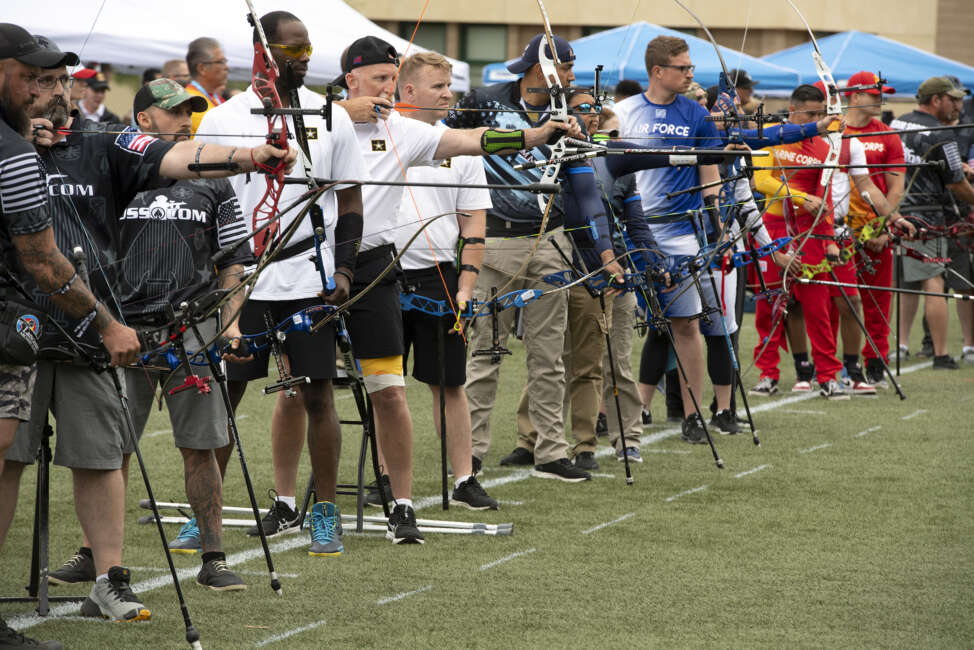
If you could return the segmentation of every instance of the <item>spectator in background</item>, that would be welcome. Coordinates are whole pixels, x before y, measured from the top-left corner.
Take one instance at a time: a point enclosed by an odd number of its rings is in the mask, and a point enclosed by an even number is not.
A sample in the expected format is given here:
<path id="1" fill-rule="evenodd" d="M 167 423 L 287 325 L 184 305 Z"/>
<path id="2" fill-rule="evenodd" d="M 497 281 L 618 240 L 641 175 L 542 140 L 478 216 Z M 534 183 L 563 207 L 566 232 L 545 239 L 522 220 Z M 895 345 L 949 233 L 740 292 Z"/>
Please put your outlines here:
<path id="1" fill-rule="evenodd" d="M 754 87 L 760 83 L 752 79 L 747 71 L 743 69 L 733 69 L 729 71 L 730 81 L 734 86 L 741 103 L 741 108 L 744 113 L 750 113 L 756 110 L 759 102 L 753 98 Z"/>
<path id="2" fill-rule="evenodd" d="M 141 81 L 141 85 L 145 85 L 152 81 L 161 77 L 161 70 L 157 68 L 147 68 L 142 75 Z"/>
<path id="3" fill-rule="evenodd" d="M 190 42 L 186 57 L 186 62 L 191 79 L 187 86 L 187 91 L 192 95 L 199 95 L 207 101 L 207 110 L 224 103 L 223 94 L 225 89 L 229 70 L 228 62 L 219 43 L 215 39 L 207 37 L 201 37 Z M 192 113 L 192 132 L 195 134 L 206 111 Z"/>
<path id="4" fill-rule="evenodd" d="M 172 79 L 181 85 L 185 86 L 189 83 L 191 79 L 188 65 L 184 59 L 174 59 L 164 62 L 161 72 L 161 77 Z"/>
<path id="5" fill-rule="evenodd" d="M 75 101 L 75 91 L 80 90 L 80 100 L 75 104 L 85 118 L 95 122 L 110 123 L 118 123 L 122 120 L 108 109 L 104 103 L 106 92 L 111 89 L 104 74 L 92 68 L 86 68 L 74 74 L 75 86 L 72 90 L 72 101 Z"/>
<path id="6" fill-rule="evenodd" d="M 706 108 L 708 104 L 708 91 L 703 88 L 699 83 L 693 82 L 688 90 L 683 94 L 688 98 L 700 104 Z"/>
<path id="7" fill-rule="evenodd" d="M 624 79 L 619 81 L 615 87 L 613 101 L 617 103 L 631 96 L 637 95 L 642 93 L 643 89 L 638 81 L 632 80 Z"/>

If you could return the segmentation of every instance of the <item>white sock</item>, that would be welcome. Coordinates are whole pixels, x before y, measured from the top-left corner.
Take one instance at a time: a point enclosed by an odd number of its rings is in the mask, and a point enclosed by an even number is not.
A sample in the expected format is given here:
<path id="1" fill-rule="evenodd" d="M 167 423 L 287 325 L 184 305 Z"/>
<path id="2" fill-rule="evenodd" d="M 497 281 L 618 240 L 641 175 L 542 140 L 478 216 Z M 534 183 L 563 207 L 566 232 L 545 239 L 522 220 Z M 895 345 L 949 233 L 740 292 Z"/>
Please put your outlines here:
<path id="1" fill-rule="evenodd" d="M 399 506 L 403 505 L 409 508 L 413 508 L 413 504 L 411 499 L 404 498 L 400 498 L 393 501 L 394 506 Z"/>
<path id="2" fill-rule="evenodd" d="M 107 573 L 99 574 L 96 578 L 96 582 L 100 581 L 104 579 L 106 582 L 108 579 L 108 573 L 106 572 Z"/>
<path id="3" fill-rule="evenodd" d="M 278 496 L 277 500 L 282 502 L 286 504 L 290 508 L 294 511 L 296 504 L 296 496 Z"/>
<path id="4" fill-rule="evenodd" d="M 456 479 L 454 487 L 457 489 L 468 479 L 472 476 L 468 474 L 460 477 Z"/>

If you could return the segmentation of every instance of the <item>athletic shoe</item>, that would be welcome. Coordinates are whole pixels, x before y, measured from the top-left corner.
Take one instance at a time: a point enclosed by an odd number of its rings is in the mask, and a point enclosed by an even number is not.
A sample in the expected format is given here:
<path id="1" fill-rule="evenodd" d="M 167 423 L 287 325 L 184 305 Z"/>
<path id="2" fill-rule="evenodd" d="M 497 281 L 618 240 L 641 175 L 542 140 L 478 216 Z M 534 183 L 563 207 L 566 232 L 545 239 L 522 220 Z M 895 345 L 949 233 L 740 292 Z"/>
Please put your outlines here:
<path id="1" fill-rule="evenodd" d="M 595 431 L 597 437 L 604 437 L 608 436 L 608 431 L 607 418 L 605 413 L 598 413 Z"/>
<path id="2" fill-rule="evenodd" d="M 81 549 L 76 553 L 59 568 L 49 574 L 48 579 L 49 584 L 54 585 L 74 584 L 84 582 L 94 582 L 96 577 L 93 558 L 89 549 L 87 554 L 83 553 Z"/>
<path id="3" fill-rule="evenodd" d="M 584 470 L 596 470 L 600 468 L 595 458 L 593 452 L 579 452 L 574 458 L 574 467 Z"/>
<path id="4" fill-rule="evenodd" d="M 885 377 L 885 370 L 879 359 L 867 359 L 865 372 L 866 380 L 876 388 L 884 389 L 888 389 L 889 385 Z"/>
<path id="5" fill-rule="evenodd" d="M 475 476 L 483 472 L 482 462 L 481 459 L 475 456 L 472 456 L 472 472 Z"/>
<path id="6" fill-rule="evenodd" d="M 247 585 L 234 573 L 230 569 L 224 559 L 213 559 L 203 564 L 197 576 L 196 581 L 198 585 L 203 586 L 215 591 L 238 591 L 247 589 Z"/>
<path id="7" fill-rule="evenodd" d="M 844 389 L 850 392 L 854 395 L 863 396 L 876 396 L 876 391 L 875 387 L 864 379 L 849 379 L 849 386 L 843 386 Z"/>
<path id="8" fill-rule="evenodd" d="M 791 390 L 792 393 L 808 393 L 812 391 L 812 384 L 810 381 L 802 380 L 798 380 L 793 386 Z"/>
<path id="9" fill-rule="evenodd" d="M 377 483 L 375 482 L 366 486 L 367 492 L 365 502 L 367 505 L 380 508 L 384 506 L 378 488 Z M 381 482 L 384 494 L 387 502 L 392 500 L 391 483 L 388 475 L 382 474 L 379 479 Z"/>
<path id="10" fill-rule="evenodd" d="M 850 395 L 834 380 L 830 380 L 823 385 L 820 385 L 820 395 L 830 400 L 850 400 Z"/>
<path id="11" fill-rule="evenodd" d="M 284 502 L 277 499 L 277 495 L 272 489 L 267 492 L 274 503 L 261 521 L 261 525 L 266 538 L 271 538 L 288 531 L 298 529 L 300 524 L 300 514 Z M 258 526 L 254 526 L 247 530 L 247 535 L 254 537 L 259 536 Z"/>
<path id="12" fill-rule="evenodd" d="M 193 517 L 186 522 L 182 527 L 179 532 L 176 539 L 170 542 L 168 546 L 170 553 L 189 554 L 196 554 L 201 550 L 200 533 L 197 522 L 197 518 Z"/>
<path id="13" fill-rule="evenodd" d="M 933 370 L 954 370 L 959 369 L 959 365 L 953 358 L 947 355 L 933 357 Z"/>
<path id="14" fill-rule="evenodd" d="M 424 536 L 417 527 L 415 513 L 412 507 L 405 505 L 396 505 L 393 510 L 388 520 L 387 527 L 386 538 L 390 540 L 395 544 L 424 544 Z"/>
<path id="15" fill-rule="evenodd" d="M 132 591 L 129 585 L 130 581 L 130 573 L 128 569 L 118 566 L 112 566 L 108 572 L 108 577 L 96 581 L 89 594 L 81 606 L 81 615 L 87 617 L 100 617 L 122 622 L 143 621 L 151 619 L 151 613 L 140 601 Z"/>
<path id="16" fill-rule="evenodd" d="M 964 346 L 960 358 L 961 361 L 967 363 L 974 363 L 974 347 Z"/>
<path id="17" fill-rule="evenodd" d="M 710 421 L 710 426 L 717 429 L 719 433 L 726 435 L 733 435 L 740 432 L 740 427 L 735 416 L 728 408 L 715 414 Z"/>
<path id="18" fill-rule="evenodd" d="M 527 466 L 534 465 L 534 452 L 522 447 L 516 447 L 512 452 L 500 460 L 500 466 Z"/>
<path id="19" fill-rule="evenodd" d="M 776 380 L 766 376 L 762 376 L 754 387 L 749 390 L 749 395 L 761 397 L 770 397 L 778 392 L 778 380 Z"/>
<path id="20" fill-rule="evenodd" d="M 682 427 L 681 439 L 691 444 L 706 444 L 706 431 L 704 427 L 703 421 L 698 414 L 694 413 L 683 420 Z"/>
<path id="21" fill-rule="evenodd" d="M 630 463 L 634 462 L 638 463 L 642 463 L 643 461 L 641 454 L 638 448 L 633 446 L 625 447 L 625 456 L 627 456 Z M 624 462 L 623 454 L 623 450 L 619 450 L 616 452 L 617 462 Z"/>
<path id="22" fill-rule="evenodd" d="M 923 341 L 921 348 L 915 355 L 919 358 L 934 358 L 935 356 L 933 347 L 932 342 Z"/>
<path id="23" fill-rule="evenodd" d="M 498 501 L 489 496 L 474 476 L 472 476 L 455 488 L 451 496 L 451 503 L 463 506 L 473 510 L 499 509 L 499 505 Z"/>
<path id="24" fill-rule="evenodd" d="M 652 425 L 652 416 L 651 412 L 643 409 L 641 411 L 641 419 L 643 427 Z"/>
<path id="25" fill-rule="evenodd" d="M 816 375 L 815 371 L 815 367 L 813 363 L 809 361 L 803 361 L 795 365 L 796 377 L 799 381 L 805 381 L 809 382 L 813 381 Z"/>
<path id="26" fill-rule="evenodd" d="M 592 479 L 590 473 L 574 465 L 566 457 L 558 460 L 542 464 L 535 465 L 531 473 L 534 477 L 550 479 L 556 479 L 567 482 L 576 483 Z"/>
<path id="27" fill-rule="evenodd" d="M 4 620 L 0 617 L 0 649 L 20 649 L 24 648 L 38 650 L 63 650 L 64 646 L 59 642 L 51 640 L 42 642 L 24 635 L 8 627 Z"/>
<path id="28" fill-rule="evenodd" d="M 911 356 L 908 346 L 904 344 L 900 344 L 897 352 L 891 352 L 889 357 L 888 362 L 893 362 L 898 355 L 900 359 L 902 361 L 908 360 Z"/>
<path id="29" fill-rule="evenodd" d="M 343 555 L 341 518 L 338 507 L 330 502 L 317 502 L 312 506 L 310 527 L 311 545 L 308 552 L 309 556 L 317 557 L 322 556 L 335 557 Z"/>

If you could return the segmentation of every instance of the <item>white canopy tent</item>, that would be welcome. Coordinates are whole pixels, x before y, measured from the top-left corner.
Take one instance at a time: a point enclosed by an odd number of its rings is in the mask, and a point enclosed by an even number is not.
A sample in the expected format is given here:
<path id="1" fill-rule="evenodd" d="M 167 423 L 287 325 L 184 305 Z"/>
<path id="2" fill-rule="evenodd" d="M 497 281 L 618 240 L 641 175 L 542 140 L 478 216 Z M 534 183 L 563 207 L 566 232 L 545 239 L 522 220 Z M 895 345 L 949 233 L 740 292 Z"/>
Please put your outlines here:
<path id="1" fill-rule="evenodd" d="M 1 21 L 18 24 L 30 32 L 50 37 L 63 49 L 76 52 L 86 61 L 110 63 L 122 70 L 160 67 L 165 60 L 184 58 L 190 41 L 201 36 L 213 37 L 220 42 L 231 67 L 231 79 L 250 80 L 253 56 L 251 28 L 246 18 L 247 8 L 245 0 L 163 0 L 31 0 L 23 3 L 5 3 Z M 340 0 L 254 0 L 258 16 L 276 10 L 288 11 L 301 19 L 308 29 L 314 49 L 305 83 L 322 86 L 340 75 L 340 54 L 351 42 L 363 36 L 374 35 L 387 41 L 401 52 L 406 52 L 407 41 L 373 23 Z M 453 66 L 452 89 L 466 92 L 470 88 L 469 64 L 451 59 Z M 413 44 L 407 53 L 423 50 Z"/>

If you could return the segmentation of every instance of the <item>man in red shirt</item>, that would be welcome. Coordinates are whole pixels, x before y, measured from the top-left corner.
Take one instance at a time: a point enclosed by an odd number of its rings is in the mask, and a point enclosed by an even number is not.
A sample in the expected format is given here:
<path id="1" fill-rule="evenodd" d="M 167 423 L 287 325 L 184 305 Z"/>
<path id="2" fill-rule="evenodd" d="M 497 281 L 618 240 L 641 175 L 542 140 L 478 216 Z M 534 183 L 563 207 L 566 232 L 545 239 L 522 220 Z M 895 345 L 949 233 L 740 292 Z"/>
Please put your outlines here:
<path id="1" fill-rule="evenodd" d="M 883 361 L 889 354 L 891 292 L 861 289 L 865 325 L 880 354 L 879 358 L 868 343 L 863 347 L 862 354 L 866 362 L 866 379 L 877 387 L 888 388 L 884 378 Z M 882 109 L 882 93 L 893 94 L 896 90 L 884 85 L 881 90 L 877 88 L 846 92 L 848 105 L 846 134 L 855 134 L 888 131 L 889 127 L 878 119 Z M 864 259 L 856 258 L 861 284 L 888 287 L 892 286 L 893 264 L 893 252 L 889 235 L 879 231 L 875 236 L 865 242 L 866 253 L 871 261 L 873 273 L 864 268 Z M 904 163 L 903 147 L 899 136 L 891 134 L 859 137 L 859 141 L 863 144 L 868 165 Z M 904 190 L 905 168 L 888 168 L 870 169 L 870 178 L 890 205 L 898 206 Z M 854 185 L 851 190 L 848 220 L 855 237 L 861 233 L 864 226 L 877 217 Z M 876 84 L 880 80 L 874 73 L 863 71 L 850 76 L 847 86 Z M 874 222 L 873 227 L 880 225 Z"/>

